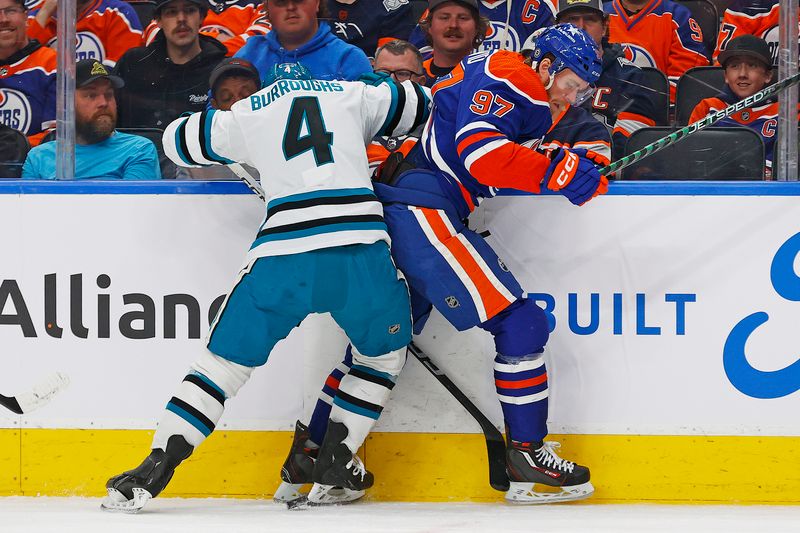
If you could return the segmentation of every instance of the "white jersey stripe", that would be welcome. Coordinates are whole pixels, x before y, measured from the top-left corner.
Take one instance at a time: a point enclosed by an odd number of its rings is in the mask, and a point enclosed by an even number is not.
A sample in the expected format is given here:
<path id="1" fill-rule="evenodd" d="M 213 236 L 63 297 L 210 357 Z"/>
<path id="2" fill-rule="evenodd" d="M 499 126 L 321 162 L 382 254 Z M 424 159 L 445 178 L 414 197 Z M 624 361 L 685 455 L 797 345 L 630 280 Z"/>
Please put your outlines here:
<path id="1" fill-rule="evenodd" d="M 530 395 L 517 397 L 507 396 L 498 394 L 498 398 L 500 402 L 509 404 L 520 405 L 524 405 L 534 403 L 546 399 L 548 396 L 548 390 L 545 390 L 538 393 Z"/>
<path id="2" fill-rule="evenodd" d="M 462 266 L 452 254 L 448 248 L 438 239 L 433 229 L 426 219 L 421 209 L 410 206 L 409 207 L 429 241 L 445 260 L 467 290 L 471 297 L 481 322 L 485 322 L 487 319 L 486 311 L 478 289 Z M 442 216 L 438 211 L 432 210 L 428 210 L 433 212 L 442 219 L 446 220 L 446 216 Z M 452 227 L 448 223 L 448 230 L 454 234 Z"/>
<path id="3" fill-rule="evenodd" d="M 478 265 L 483 273 L 497 291 L 510 303 L 516 300 L 516 299 L 500 280 L 496 277 L 494 273 L 486 263 L 484 259 L 465 236 L 461 234 L 457 234 L 449 219 L 445 216 L 440 217 L 450 233 L 458 238 L 458 239 L 467 250 L 472 258 Z"/>
<path id="4" fill-rule="evenodd" d="M 534 370 L 543 366 L 545 362 L 543 357 L 539 357 L 532 360 L 524 361 L 514 364 L 510 364 L 495 362 L 494 367 L 495 371 L 506 373 L 516 373 Z"/>
<path id="5" fill-rule="evenodd" d="M 464 161 L 466 169 L 471 172 L 471 167 L 474 162 L 485 155 L 494 150 L 503 147 L 510 142 L 507 139 L 503 138 L 488 143 L 472 152 Z"/>
<path id="6" fill-rule="evenodd" d="M 464 134 L 472 130 L 479 129 L 489 129 L 499 131 L 496 126 L 490 123 L 483 121 L 476 121 L 468 124 L 458 131 L 455 136 L 456 139 L 460 138 Z"/>

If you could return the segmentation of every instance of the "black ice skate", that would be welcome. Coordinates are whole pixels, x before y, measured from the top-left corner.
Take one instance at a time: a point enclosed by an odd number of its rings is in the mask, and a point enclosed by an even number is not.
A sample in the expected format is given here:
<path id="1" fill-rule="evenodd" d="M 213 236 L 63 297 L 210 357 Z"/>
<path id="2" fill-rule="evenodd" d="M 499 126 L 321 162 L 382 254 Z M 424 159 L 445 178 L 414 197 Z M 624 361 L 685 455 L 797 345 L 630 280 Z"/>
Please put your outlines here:
<path id="1" fill-rule="evenodd" d="M 560 446 L 558 442 L 532 443 L 515 442 L 510 439 L 506 451 L 507 469 L 510 481 L 510 488 L 506 493 L 505 498 L 512 503 L 537 504 L 577 500 L 589 497 L 595 491 L 590 481 L 590 473 L 588 468 L 560 458 L 555 452 Z M 562 489 L 560 491 L 538 492 L 534 490 L 535 483 Z"/>
<path id="2" fill-rule="evenodd" d="M 157 496 L 167 485 L 173 476 L 175 468 L 192 453 L 193 447 L 187 443 L 183 436 L 173 435 L 168 439 L 167 450 L 154 449 L 146 459 L 136 468 L 111 478 L 106 484 L 108 495 L 100 505 L 105 510 L 133 513 L 140 511 L 149 500 Z"/>
<path id="3" fill-rule="evenodd" d="M 281 484 L 275 493 L 273 500 L 277 503 L 289 503 L 306 498 L 300 491 L 304 485 L 313 483 L 312 475 L 319 448 L 311 445 L 309 428 L 297 420 L 292 445 L 288 455 L 281 469 Z"/>
<path id="4" fill-rule="evenodd" d="M 313 505 L 325 505 L 349 502 L 362 497 L 365 490 L 373 485 L 374 479 L 373 474 L 367 471 L 359 457 L 351 451 L 343 442 L 348 433 L 348 429 L 343 423 L 330 421 L 328 427 L 326 435 L 313 470 L 313 478 L 314 484 L 308 496 L 308 501 Z"/>

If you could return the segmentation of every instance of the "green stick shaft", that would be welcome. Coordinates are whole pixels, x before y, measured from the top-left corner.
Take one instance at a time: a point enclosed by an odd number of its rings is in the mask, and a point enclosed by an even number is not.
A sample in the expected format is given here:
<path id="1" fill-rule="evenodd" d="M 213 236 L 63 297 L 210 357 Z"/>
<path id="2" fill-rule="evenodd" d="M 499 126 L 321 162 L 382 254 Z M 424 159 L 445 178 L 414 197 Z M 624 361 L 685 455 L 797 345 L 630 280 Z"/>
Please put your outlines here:
<path id="1" fill-rule="evenodd" d="M 684 139 L 690 135 L 707 127 L 735 113 L 753 106 L 770 96 L 790 86 L 800 82 L 800 72 L 774 84 L 740 101 L 735 103 L 720 111 L 715 112 L 700 120 L 672 133 L 609 165 L 599 169 L 599 174 L 607 176 L 659 151 Z"/>

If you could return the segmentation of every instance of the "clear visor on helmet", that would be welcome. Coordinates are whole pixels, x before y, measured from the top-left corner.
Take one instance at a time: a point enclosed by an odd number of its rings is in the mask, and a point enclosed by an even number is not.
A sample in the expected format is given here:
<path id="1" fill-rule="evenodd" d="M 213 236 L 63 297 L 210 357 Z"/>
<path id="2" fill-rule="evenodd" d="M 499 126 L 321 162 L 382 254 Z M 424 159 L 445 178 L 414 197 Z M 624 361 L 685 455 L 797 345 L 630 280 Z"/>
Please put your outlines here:
<path id="1" fill-rule="evenodd" d="M 565 69 L 554 75 L 554 85 L 568 103 L 574 106 L 579 106 L 588 99 L 592 97 L 596 89 L 594 84 L 590 84 L 583 80 L 570 69 Z"/>

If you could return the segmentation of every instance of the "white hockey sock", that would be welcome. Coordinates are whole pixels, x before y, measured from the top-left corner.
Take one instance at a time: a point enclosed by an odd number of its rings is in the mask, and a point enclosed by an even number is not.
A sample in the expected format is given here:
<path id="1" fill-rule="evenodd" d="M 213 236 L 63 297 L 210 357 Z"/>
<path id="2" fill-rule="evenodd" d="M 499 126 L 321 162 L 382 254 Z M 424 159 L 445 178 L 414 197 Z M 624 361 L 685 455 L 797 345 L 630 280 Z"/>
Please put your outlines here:
<path id="1" fill-rule="evenodd" d="M 191 365 L 190 370 L 180 385 L 178 391 L 167 404 L 165 413 L 159 423 L 151 448 L 165 449 L 170 436 L 178 434 L 183 436 L 190 445 L 197 447 L 213 431 L 223 412 L 225 400 L 234 396 L 251 375 L 253 368 L 236 364 L 205 350 L 199 359 Z"/>
<path id="2" fill-rule="evenodd" d="M 344 442 L 354 454 L 361 445 L 379 417 L 393 387 L 397 376 L 405 361 L 406 349 L 404 348 L 376 357 L 363 356 L 353 347 L 353 366 L 342 379 L 333 402 L 330 416 L 331 420 L 344 423 L 349 430 Z"/>

